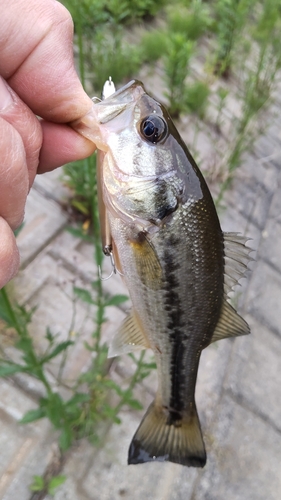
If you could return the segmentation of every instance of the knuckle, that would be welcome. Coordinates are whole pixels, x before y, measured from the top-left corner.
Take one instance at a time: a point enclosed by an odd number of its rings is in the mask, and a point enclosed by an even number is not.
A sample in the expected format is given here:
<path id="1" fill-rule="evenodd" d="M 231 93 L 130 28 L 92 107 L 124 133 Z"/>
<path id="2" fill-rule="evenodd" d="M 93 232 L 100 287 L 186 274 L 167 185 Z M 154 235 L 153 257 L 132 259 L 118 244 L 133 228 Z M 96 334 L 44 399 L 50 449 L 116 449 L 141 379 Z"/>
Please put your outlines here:
<path id="1" fill-rule="evenodd" d="M 66 8 L 66 7 L 59 2 L 57 2 L 56 7 L 56 15 L 55 19 L 57 24 L 62 25 L 64 30 L 70 35 L 68 36 L 72 36 L 74 27 L 73 21 L 70 13 Z"/>
<path id="2" fill-rule="evenodd" d="M 18 269 L 20 260 L 19 256 L 19 252 L 17 248 L 15 238 L 10 228 L 4 219 L 0 219 L 0 231 L 1 235 L 0 244 L 0 289 L 14 276 Z"/>

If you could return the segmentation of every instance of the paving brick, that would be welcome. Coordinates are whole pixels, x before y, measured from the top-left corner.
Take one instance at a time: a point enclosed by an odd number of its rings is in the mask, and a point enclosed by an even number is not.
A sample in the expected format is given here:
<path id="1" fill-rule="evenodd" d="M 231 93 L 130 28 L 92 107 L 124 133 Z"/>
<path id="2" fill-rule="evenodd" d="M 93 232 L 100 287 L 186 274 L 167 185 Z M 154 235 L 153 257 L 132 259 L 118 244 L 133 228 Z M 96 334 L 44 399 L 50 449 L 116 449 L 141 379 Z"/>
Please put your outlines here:
<path id="1" fill-rule="evenodd" d="M 256 265 L 250 280 L 245 298 L 245 306 L 251 315 L 252 314 L 271 330 L 278 335 L 281 335 L 280 330 L 280 313 L 279 315 L 281 299 L 281 275 L 266 263 L 261 260 Z"/>
<path id="2" fill-rule="evenodd" d="M 105 446 L 98 450 L 85 441 L 71 450 L 63 472 L 67 474 L 67 481 L 55 493 L 55 500 L 104 500 L 152 498 L 156 500 L 276 500 L 281 492 L 280 392 L 278 376 L 281 356 L 279 314 L 281 299 L 280 251 L 281 243 L 280 113 L 279 105 L 263 117 L 264 122 L 271 120 L 266 135 L 257 139 L 253 152 L 244 156 L 231 187 L 224 195 L 224 204 L 227 208 L 220 215 L 224 231 L 237 231 L 254 239 L 248 244 L 257 251 L 257 264 L 251 266 L 254 270 L 235 296 L 242 310 L 251 312 L 247 317 L 253 332 L 251 336 L 223 341 L 209 347 L 202 353 L 196 390 L 196 400 L 208 452 L 207 466 L 201 471 L 167 463 L 154 463 L 127 467 L 126 462 L 129 444 L 145 410 L 154 395 L 157 385 L 156 371 L 135 389 L 135 397 L 143 401 L 143 412 L 133 412 L 124 408 L 121 413 L 122 423 L 107 431 Z M 47 347 L 44 337 L 47 325 L 64 341 L 71 329 L 71 339 L 76 338 L 75 348 L 70 348 L 64 375 L 65 380 L 74 380 L 92 362 L 92 354 L 83 347 L 83 341 L 91 342 L 95 307 L 90 310 L 79 299 L 74 308 L 73 285 L 91 290 L 91 281 L 98 279 L 92 247 L 63 230 L 68 218 L 61 207 L 70 192 L 59 183 L 59 170 L 37 178 L 27 204 L 25 225 L 18 238 L 22 259 L 22 270 L 9 288 L 20 302 L 38 306 L 30 327 L 39 351 Z M 30 500 L 29 486 L 33 474 L 42 474 L 46 467 L 52 441 L 57 438 L 46 419 L 25 427 L 17 425 L 16 420 L 37 404 L 25 393 L 39 395 L 41 390 L 28 376 L 16 375 L 17 385 L 0 379 L 0 448 L 5 451 L 0 454 L 0 498 Z M 214 129 L 206 130 L 192 115 L 179 121 L 182 136 L 209 178 L 220 171 L 220 156 L 232 136 L 233 120 L 242 113 L 235 95 L 237 81 L 231 80 L 233 95 L 229 94 L 223 114 L 223 134 L 219 139 Z M 107 308 L 108 321 L 103 326 L 103 340 L 109 342 L 130 303 L 126 303 L 120 307 Z M 123 355 L 111 368 L 111 377 L 124 388 L 133 370 L 132 359 Z M 157 89 L 158 97 L 164 101 L 163 70 L 160 66 L 155 77 L 147 77 L 147 70 L 141 70 L 148 89 Z M 119 276 L 104 282 L 105 293 L 128 293 Z M 103 276 L 110 273 L 110 260 L 104 259 Z M 20 354 L 9 345 L 6 350 L 14 358 Z M 53 374 L 57 374 L 59 358 L 50 369 Z M 192 69 L 199 75 L 203 72 L 200 64 Z M 213 120 L 212 109 L 208 119 Z M 148 350 L 147 359 L 152 355 Z"/>
<path id="3" fill-rule="evenodd" d="M 251 327 L 252 335 L 237 339 L 234 343 L 226 379 L 224 387 L 233 394 L 236 398 L 263 418 L 271 423 L 271 425 L 281 432 L 281 394 L 280 381 L 278 375 L 281 371 L 281 341 L 271 332 L 252 317 L 246 317 Z"/>
<path id="4" fill-rule="evenodd" d="M 236 403 L 229 396 L 223 396 L 214 420 L 215 422 L 211 448 L 206 466 L 203 471 L 192 498 L 196 500 L 235 500 L 247 498 L 247 500 L 276 500 L 280 497 L 281 485 L 281 434 L 275 431 L 260 418 Z"/>
<path id="5" fill-rule="evenodd" d="M 32 476 L 36 474 L 42 474 L 45 468 L 48 451 L 54 438 L 54 434 L 50 435 L 50 426 L 45 419 L 26 425 L 21 425 L 17 423 L 18 419 L 22 418 L 27 411 L 36 407 L 34 402 L 10 381 L 0 379 L 0 447 L 1 451 L 0 456 L 0 498 L 3 500 L 10 500 L 15 499 L 28 500 L 30 496 L 29 486 L 32 481 Z"/>
<path id="6" fill-rule="evenodd" d="M 231 194 L 231 204 L 235 206 L 237 210 L 243 214 L 247 214 L 247 218 L 255 224 L 258 228 L 263 229 L 266 222 L 269 209 L 273 193 L 266 188 L 263 184 L 248 177 L 243 180 L 243 182 L 234 179 Z"/>
<path id="7" fill-rule="evenodd" d="M 15 278 L 9 283 L 8 288 L 10 297 L 16 300 L 19 304 L 24 305 L 42 288 L 52 273 L 55 274 L 58 266 L 54 260 L 43 251 L 24 269 L 21 269 Z"/>
<path id="8" fill-rule="evenodd" d="M 223 382 L 226 370 L 228 366 L 229 357 L 232 345 L 232 340 L 224 339 L 209 346 L 203 351 L 201 356 L 196 387 L 196 403 L 204 435 L 208 435 L 210 432 L 212 417 L 220 399 Z"/>
<path id="9" fill-rule="evenodd" d="M 61 167 L 50 172 L 48 172 L 43 175 L 38 175 L 35 179 L 33 186 L 37 192 L 41 194 L 44 198 L 56 201 L 60 204 L 64 203 L 71 196 L 71 192 L 62 182 L 62 175 L 63 173 Z"/>
<path id="10" fill-rule="evenodd" d="M 61 262 L 64 267 L 79 277 L 88 284 L 98 279 L 98 270 L 94 258 L 94 251 L 93 246 L 72 236 L 71 240 L 68 235 L 66 237 L 67 231 L 58 236 L 50 247 L 49 249 L 49 253 L 53 258 L 59 262 Z M 111 295 L 121 294 L 124 295 L 128 295 L 127 289 L 122 280 L 121 276 L 114 274 L 109 280 L 103 281 L 103 288 L 105 292 Z M 102 266 L 102 276 L 106 278 L 111 274 L 112 269 L 109 257 L 105 257 Z M 129 306 L 127 302 L 122 308 L 127 310 Z M 65 243 L 69 241 L 69 244 Z"/>
<path id="11" fill-rule="evenodd" d="M 259 251 L 259 255 L 274 268 L 281 273 L 281 261 L 280 257 L 281 241 L 281 221 L 278 216 L 274 219 L 271 219 L 268 221 L 264 230 L 262 233 L 262 238 L 261 245 Z"/>
<path id="12" fill-rule="evenodd" d="M 269 216 L 266 224 L 264 229 L 262 233 L 262 239 L 259 251 L 259 255 L 276 269 L 281 272 L 280 247 L 281 249 L 281 198 L 280 193 L 281 177 L 279 177 L 278 182 L 278 189 L 273 197 L 269 212 Z"/>
<path id="13" fill-rule="evenodd" d="M 115 500 L 119 498 L 132 499 L 140 500 L 145 497 L 157 500 L 167 500 L 173 498 L 174 484 L 179 485 L 179 479 L 182 472 L 182 467 L 178 465 L 169 463 L 151 463 L 134 466 L 126 466 L 128 448 L 133 435 L 139 423 L 139 416 L 136 417 L 133 413 L 129 413 L 121 412 L 122 424 L 111 428 L 104 446 L 95 456 L 83 478 L 84 490 L 92 500 Z M 196 477 L 197 471 L 190 469 L 185 469 L 185 481 L 183 485 L 186 500 L 190 498 L 193 483 Z"/>
<path id="14" fill-rule="evenodd" d="M 32 189 L 27 200 L 24 225 L 17 238 L 18 245 L 20 250 L 21 260 L 21 266 L 24 267 L 37 255 L 66 224 L 67 216 L 59 205 L 55 202 L 42 197 L 35 189 Z"/>

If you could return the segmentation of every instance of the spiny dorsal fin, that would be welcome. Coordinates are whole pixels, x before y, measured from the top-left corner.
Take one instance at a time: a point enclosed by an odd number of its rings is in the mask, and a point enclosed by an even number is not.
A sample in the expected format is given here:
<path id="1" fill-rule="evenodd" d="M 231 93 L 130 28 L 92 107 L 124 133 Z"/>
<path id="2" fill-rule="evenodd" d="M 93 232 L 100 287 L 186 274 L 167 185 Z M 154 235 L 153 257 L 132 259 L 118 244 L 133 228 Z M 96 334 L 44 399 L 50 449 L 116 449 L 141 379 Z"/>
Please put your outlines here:
<path id="1" fill-rule="evenodd" d="M 238 336 L 245 335 L 250 333 L 250 329 L 247 323 L 235 310 L 226 300 L 223 303 L 221 314 L 212 338 L 211 343 L 225 338 Z"/>
<path id="2" fill-rule="evenodd" d="M 137 316 L 132 309 L 126 317 L 121 324 L 109 348 L 108 355 L 109 358 L 119 355 L 125 354 L 139 350 L 145 349 L 150 347 L 148 340 L 142 330 L 137 317 Z"/>
<path id="3" fill-rule="evenodd" d="M 228 295 L 231 290 L 238 284 L 240 279 L 244 276 L 248 268 L 248 263 L 253 260 L 249 255 L 252 251 L 252 249 L 246 246 L 246 242 L 250 239 L 235 233 L 224 233 L 224 243 L 225 265 L 224 290 L 225 295 Z"/>

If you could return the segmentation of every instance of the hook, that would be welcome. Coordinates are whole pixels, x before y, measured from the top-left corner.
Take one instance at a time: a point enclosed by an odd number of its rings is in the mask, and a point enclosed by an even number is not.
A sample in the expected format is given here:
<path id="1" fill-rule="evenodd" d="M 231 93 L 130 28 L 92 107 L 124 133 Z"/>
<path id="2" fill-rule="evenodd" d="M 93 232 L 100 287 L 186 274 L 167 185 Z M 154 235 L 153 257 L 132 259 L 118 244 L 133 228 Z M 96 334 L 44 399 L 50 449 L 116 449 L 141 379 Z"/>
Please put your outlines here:
<path id="1" fill-rule="evenodd" d="M 105 255 L 110 257 L 111 264 L 112 268 L 110 275 L 105 278 L 102 277 L 101 267 L 99 265 L 99 277 L 101 280 L 102 281 L 106 281 L 112 277 L 114 273 L 115 274 L 118 274 L 122 276 L 124 276 L 124 274 L 120 271 L 117 269 L 114 258 L 112 250 L 111 251 L 110 247 L 106 246 L 104 249 L 104 251 Z"/>

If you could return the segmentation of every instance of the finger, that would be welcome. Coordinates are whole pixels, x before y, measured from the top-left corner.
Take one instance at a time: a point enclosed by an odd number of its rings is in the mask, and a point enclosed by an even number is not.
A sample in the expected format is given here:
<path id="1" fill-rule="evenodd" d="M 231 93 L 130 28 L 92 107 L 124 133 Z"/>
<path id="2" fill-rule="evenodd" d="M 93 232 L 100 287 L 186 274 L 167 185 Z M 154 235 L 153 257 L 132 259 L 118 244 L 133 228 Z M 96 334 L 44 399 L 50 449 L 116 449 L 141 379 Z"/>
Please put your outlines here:
<path id="1" fill-rule="evenodd" d="M 18 270 L 20 261 L 19 257 L 19 253 L 16 245 L 16 241 L 13 233 L 11 229 L 5 220 L 0 217 L 0 289 L 15 275 Z"/>
<path id="2" fill-rule="evenodd" d="M 38 173 L 41 173 L 52 170 L 67 163 L 85 158 L 91 155 L 96 148 L 94 144 L 83 137 L 67 125 L 56 124 L 43 121 L 41 122 L 43 133 L 43 143 L 40 155 L 40 159 Z"/>
<path id="3" fill-rule="evenodd" d="M 50 121 L 68 122 L 82 116 L 91 108 L 92 102 L 83 90 L 74 68 L 72 39 L 73 35 L 73 24 L 69 12 L 58 2 L 51 0 L 28 0 L 13 0 L 7 4 L 5 0 L 0 0 L 0 5 L 5 3 L 1 10 L 1 25 L 0 50 L 1 54 L 0 73 L 8 80 L 10 85 L 34 113 Z"/>
<path id="4" fill-rule="evenodd" d="M 19 226 L 23 219 L 24 213 L 24 207 L 29 188 L 28 171 L 26 161 L 24 145 L 20 135 L 13 126 L 0 116 L 0 156 L 1 160 L 0 165 L 0 217 L 3 217 L 13 229 Z"/>
<path id="5" fill-rule="evenodd" d="M 29 188 L 32 184 L 38 167 L 40 150 L 42 143 L 42 130 L 39 121 L 32 112 L 9 87 L 4 80 L 0 76 L 0 116 L 12 125 L 20 135 L 24 147 L 25 153 L 24 155 L 28 171 L 29 181 Z"/>

